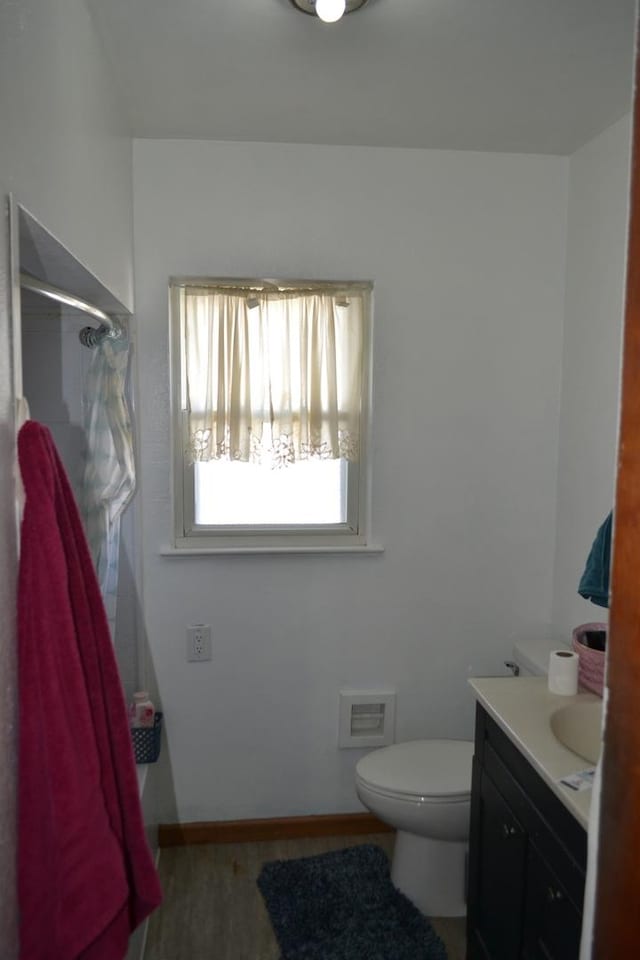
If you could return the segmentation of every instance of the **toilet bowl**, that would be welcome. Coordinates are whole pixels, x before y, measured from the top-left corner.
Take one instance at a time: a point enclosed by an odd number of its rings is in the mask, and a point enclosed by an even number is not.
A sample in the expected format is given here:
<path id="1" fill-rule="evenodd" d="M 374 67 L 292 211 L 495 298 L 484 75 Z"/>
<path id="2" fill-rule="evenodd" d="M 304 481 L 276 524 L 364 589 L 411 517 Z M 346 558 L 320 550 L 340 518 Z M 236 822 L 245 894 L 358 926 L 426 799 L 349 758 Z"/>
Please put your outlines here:
<path id="1" fill-rule="evenodd" d="M 432 916 L 463 916 L 466 912 L 466 863 L 469 829 L 473 742 L 457 740 L 416 740 L 376 750 L 361 759 L 356 765 L 356 789 L 361 802 L 381 820 L 397 830 L 391 873 L 392 882 L 425 914 Z"/>

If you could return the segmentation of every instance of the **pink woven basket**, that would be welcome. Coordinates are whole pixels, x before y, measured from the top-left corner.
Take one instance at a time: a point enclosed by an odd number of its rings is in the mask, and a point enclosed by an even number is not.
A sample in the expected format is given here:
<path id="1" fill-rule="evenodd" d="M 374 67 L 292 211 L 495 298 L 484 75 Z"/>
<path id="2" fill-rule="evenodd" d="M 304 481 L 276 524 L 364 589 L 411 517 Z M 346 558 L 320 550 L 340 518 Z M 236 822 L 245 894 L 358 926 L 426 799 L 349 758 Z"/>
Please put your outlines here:
<path id="1" fill-rule="evenodd" d="M 573 649 L 579 655 L 578 676 L 579 686 L 590 691 L 602 696 L 603 694 L 606 653 L 586 646 L 586 633 L 593 631 L 602 631 L 607 632 L 608 624 L 595 622 L 582 624 L 575 628 L 572 635 L 573 639 Z"/>

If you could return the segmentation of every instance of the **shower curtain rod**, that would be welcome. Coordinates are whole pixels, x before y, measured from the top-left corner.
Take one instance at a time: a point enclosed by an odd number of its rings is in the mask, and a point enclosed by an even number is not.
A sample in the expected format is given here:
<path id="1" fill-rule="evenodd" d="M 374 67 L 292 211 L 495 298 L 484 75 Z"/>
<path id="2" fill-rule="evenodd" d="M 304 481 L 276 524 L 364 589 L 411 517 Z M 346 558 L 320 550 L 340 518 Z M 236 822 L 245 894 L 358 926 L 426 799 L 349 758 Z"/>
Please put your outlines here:
<path id="1" fill-rule="evenodd" d="M 77 309 L 90 315 L 101 321 L 102 326 L 107 329 L 103 331 L 92 331 L 96 333 L 103 332 L 113 335 L 117 333 L 118 329 L 117 325 L 109 315 L 94 305 L 76 296 L 38 279 L 26 273 L 20 272 L 20 283 L 21 287 Z"/>

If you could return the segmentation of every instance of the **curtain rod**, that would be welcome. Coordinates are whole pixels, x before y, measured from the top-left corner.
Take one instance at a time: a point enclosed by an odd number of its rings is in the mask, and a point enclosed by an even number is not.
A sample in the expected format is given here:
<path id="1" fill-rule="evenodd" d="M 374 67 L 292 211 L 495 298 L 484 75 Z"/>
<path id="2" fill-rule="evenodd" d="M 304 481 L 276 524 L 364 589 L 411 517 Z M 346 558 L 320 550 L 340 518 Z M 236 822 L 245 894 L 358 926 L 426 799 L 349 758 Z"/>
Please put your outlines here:
<path id="1" fill-rule="evenodd" d="M 21 287 L 81 311 L 101 321 L 100 328 L 86 327 L 79 332 L 79 339 L 84 346 L 91 348 L 98 346 L 105 338 L 119 338 L 122 334 L 121 327 L 105 312 L 91 303 L 21 271 L 20 276 L 20 283 Z"/>
<path id="2" fill-rule="evenodd" d="M 334 292 L 344 290 L 356 291 L 361 290 L 370 291 L 373 285 L 371 281 L 292 280 L 254 279 L 234 278 L 196 277 L 176 276 L 169 279 L 170 286 L 183 288 L 190 287 L 198 287 L 236 291 L 276 292 L 283 293 L 303 291 L 327 291 Z"/>
<path id="3" fill-rule="evenodd" d="M 92 304 L 76 296 L 38 279 L 26 273 L 20 272 L 20 283 L 21 287 L 77 309 L 98 319 L 111 331 L 117 327 L 114 321 L 108 314 Z"/>

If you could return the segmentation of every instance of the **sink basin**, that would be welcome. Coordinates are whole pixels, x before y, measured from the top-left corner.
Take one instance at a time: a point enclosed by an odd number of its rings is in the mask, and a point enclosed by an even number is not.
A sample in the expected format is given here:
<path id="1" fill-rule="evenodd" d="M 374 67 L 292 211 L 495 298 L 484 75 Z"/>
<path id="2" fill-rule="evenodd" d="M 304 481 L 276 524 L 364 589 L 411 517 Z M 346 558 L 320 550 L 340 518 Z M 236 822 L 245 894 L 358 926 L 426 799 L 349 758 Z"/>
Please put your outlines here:
<path id="1" fill-rule="evenodd" d="M 601 747 L 602 707 L 602 699 L 571 703 L 554 711 L 550 718 L 550 723 L 552 731 L 558 740 L 569 749 L 584 759 L 595 765 L 599 758 Z"/>

